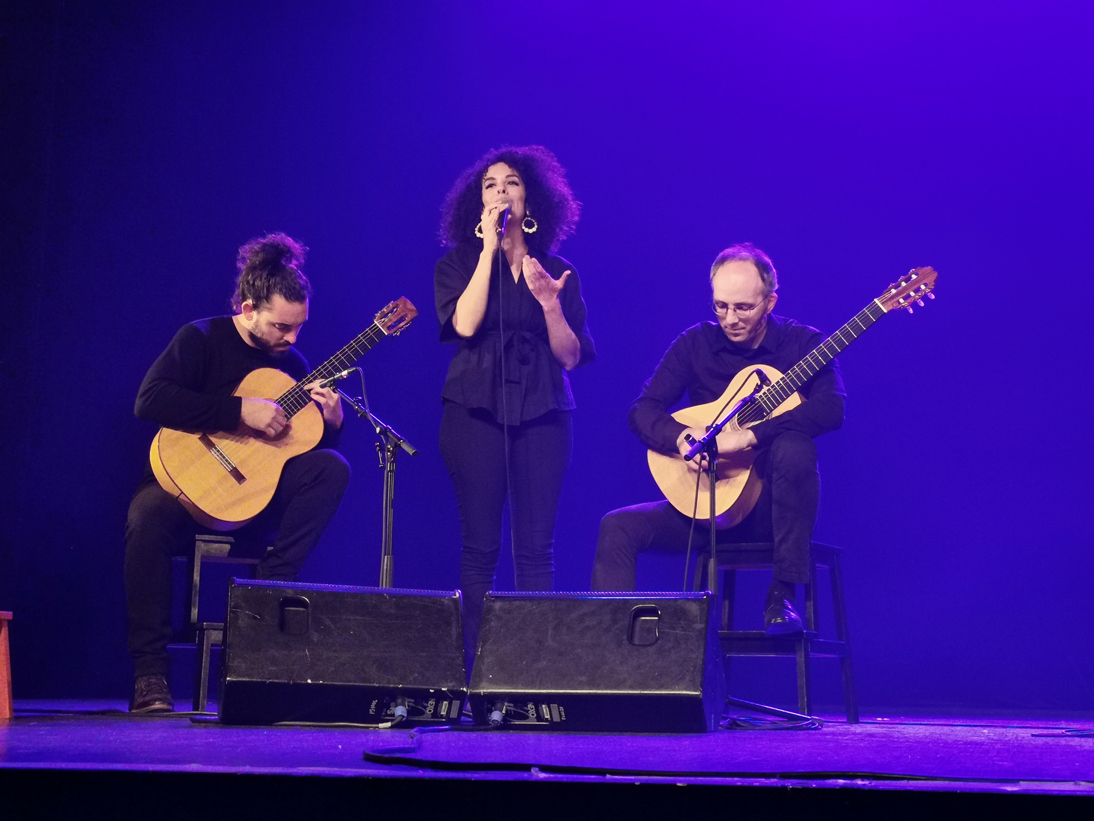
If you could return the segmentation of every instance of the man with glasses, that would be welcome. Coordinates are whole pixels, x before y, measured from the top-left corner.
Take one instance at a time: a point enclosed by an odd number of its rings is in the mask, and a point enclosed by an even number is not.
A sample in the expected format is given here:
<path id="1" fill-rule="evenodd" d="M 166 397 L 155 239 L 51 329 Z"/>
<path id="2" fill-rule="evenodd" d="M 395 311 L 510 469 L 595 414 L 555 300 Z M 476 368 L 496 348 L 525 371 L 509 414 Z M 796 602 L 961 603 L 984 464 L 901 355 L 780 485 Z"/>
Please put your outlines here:
<path id="1" fill-rule="evenodd" d="M 705 432 L 704 428 L 688 427 L 672 418 L 670 411 L 687 393 L 689 406 L 710 403 L 720 398 L 735 374 L 765 364 L 785 373 L 824 340 L 822 333 L 771 313 L 777 301 L 777 275 L 768 255 L 748 243 L 729 247 L 718 255 L 711 268 L 712 307 L 718 322 L 704 321 L 686 330 L 673 342 L 627 414 L 630 427 L 648 447 L 659 452 L 686 454 L 690 448 L 688 438 L 699 439 Z M 754 509 L 722 538 L 728 543 L 773 542 L 775 547 L 774 576 L 765 601 L 764 622 L 769 635 L 801 632 L 803 624 L 795 608 L 795 585 L 808 581 L 809 550 L 818 509 L 820 485 L 814 438 L 843 424 L 845 391 L 835 360 L 801 387 L 802 405 L 743 430 L 724 429 L 717 438 L 720 455 L 752 448 L 758 452 L 755 468 L 763 478 L 763 488 Z M 601 522 L 592 580 L 594 591 L 634 591 L 637 554 L 650 549 L 685 550 L 693 521 L 664 500 L 611 511 Z M 697 544 L 705 538 L 704 530 L 697 527 Z"/>

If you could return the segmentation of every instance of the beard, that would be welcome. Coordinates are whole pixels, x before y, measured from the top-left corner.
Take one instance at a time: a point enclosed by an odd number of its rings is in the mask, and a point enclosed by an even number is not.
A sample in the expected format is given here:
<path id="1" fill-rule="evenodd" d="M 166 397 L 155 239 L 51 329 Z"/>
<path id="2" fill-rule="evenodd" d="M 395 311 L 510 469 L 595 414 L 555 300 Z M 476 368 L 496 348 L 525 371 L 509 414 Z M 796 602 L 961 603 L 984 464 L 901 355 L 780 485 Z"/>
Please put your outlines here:
<path id="1" fill-rule="evenodd" d="M 272 343 L 248 329 L 247 332 L 249 338 L 254 345 L 269 355 L 275 357 L 282 357 L 291 347 L 291 343 L 282 343 L 276 344 Z"/>

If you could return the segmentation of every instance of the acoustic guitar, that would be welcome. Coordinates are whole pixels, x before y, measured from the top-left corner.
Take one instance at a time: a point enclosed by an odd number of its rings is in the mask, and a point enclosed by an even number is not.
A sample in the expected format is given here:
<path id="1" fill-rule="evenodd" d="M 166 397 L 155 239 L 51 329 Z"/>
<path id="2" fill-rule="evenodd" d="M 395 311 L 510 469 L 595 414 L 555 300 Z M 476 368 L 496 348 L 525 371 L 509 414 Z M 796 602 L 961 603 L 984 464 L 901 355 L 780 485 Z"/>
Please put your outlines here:
<path id="1" fill-rule="evenodd" d="M 755 371 L 762 370 L 770 382 L 726 429 L 741 430 L 788 411 L 805 401 L 797 390 L 883 315 L 895 309 L 912 310 L 912 303 L 922 304 L 923 296 L 931 297 L 938 276 L 932 267 L 915 268 L 887 289 L 786 373 L 765 365 L 743 369 L 733 379 L 721 397 L 714 402 L 682 409 L 672 413 L 673 418 L 688 426 L 708 429 L 719 421 L 756 388 L 760 380 Z M 739 523 L 754 507 L 762 488 L 762 478 L 753 468 L 757 453 L 751 449 L 718 456 L 715 492 L 715 518 L 720 527 L 731 527 Z M 696 509 L 696 474 L 679 454 L 665 454 L 649 450 L 648 463 L 655 482 L 670 503 L 687 516 L 709 521 L 709 477 L 702 471 L 698 478 L 698 505 Z"/>
<path id="2" fill-rule="evenodd" d="M 304 386 L 325 379 L 350 367 L 383 337 L 399 335 L 417 315 L 417 309 L 405 298 L 400 298 L 377 313 L 371 326 L 299 382 L 274 368 L 260 368 L 248 373 L 232 395 L 272 400 L 281 406 L 290 422 L 276 437 L 266 437 L 241 423 L 235 431 L 205 432 L 161 428 L 152 442 L 150 456 L 153 473 L 162 488 L 177 497 L 197 522 L 212 530 L 227 531 L 239 528 L 259 514 L 273 498 L 285 461 L 315 447 L 322 437 L 324 425 L 322 413 Z"/>

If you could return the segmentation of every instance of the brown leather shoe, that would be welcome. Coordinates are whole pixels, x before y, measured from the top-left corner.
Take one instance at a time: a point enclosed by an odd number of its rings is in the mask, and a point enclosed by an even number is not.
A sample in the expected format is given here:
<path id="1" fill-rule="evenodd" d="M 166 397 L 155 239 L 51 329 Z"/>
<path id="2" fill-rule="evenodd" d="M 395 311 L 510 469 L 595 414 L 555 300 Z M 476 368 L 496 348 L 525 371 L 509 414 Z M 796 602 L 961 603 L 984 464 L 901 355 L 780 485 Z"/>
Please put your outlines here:
<path id="1" fill-rule="evenodd" d="M 164 675 L 155 674 L 136 677 L 134 693 L 129 705 L 129 712 L 142 714 L 172 712 L 175 707 Z"/>

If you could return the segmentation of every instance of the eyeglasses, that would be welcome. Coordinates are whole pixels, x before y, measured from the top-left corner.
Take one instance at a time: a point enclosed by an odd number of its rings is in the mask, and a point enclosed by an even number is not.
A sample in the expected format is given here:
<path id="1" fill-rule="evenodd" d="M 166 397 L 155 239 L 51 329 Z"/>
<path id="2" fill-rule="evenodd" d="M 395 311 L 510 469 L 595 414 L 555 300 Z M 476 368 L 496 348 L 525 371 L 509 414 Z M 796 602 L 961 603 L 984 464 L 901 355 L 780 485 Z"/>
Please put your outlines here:
<path id="1" fill-rule="evenodd" d="M 711 306 L 714 313 L 720 317 L 724 317 L 731 311 L 739 318 L 748 318 L 759 308 L 764 304 L 764 301 L 753 305 L 735 305 L 731 306 L 723 302 L 717 301 L 712 301 Z"/>

